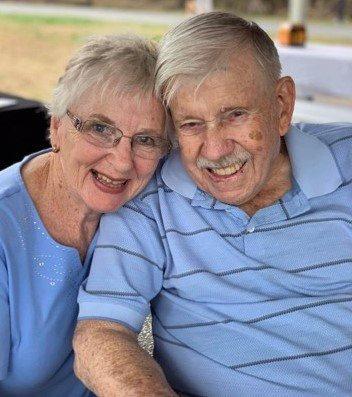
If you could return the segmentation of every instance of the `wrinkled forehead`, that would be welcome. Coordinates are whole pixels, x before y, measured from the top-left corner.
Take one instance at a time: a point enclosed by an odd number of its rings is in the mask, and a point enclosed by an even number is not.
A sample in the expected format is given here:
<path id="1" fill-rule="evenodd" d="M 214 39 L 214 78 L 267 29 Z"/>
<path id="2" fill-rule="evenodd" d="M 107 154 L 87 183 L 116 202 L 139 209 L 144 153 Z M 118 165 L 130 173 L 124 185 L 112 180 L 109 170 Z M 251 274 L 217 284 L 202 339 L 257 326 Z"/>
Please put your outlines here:
<path id="1" fill-rule="evenodd" d="M 70 110 L 83 118 L 97 118 L 112 125 L 129 130 L 146 129 L 152 129 L 158 132 L 164 132 L 165 118 L 165 109 L 160 100 L 158 100 L 152 92 L 145 93 L 137 89 L 130 91 L 115 90 L 115 87 L 102 87 L 97 85 L 88 90 L 75 101 Z"/>
<path id="2" fill-rule="evenodd" d="M 188 75 L 180 75 L 174 78 L 172 90 L 172 94 L 168 99 L 168 104 L 172 110 L 174 104 L 183 99 L 184 95 L 196 99 L 208 91 L 210 92 L 215 89 L 221 86 L 226 87 L 230 87 L 234 94 L 243 90 L 249 90 L 252 92 L 258 92 L 263 89 L 267 90 L 273 87 L 274 85 L 262 66 L 258 62 L 252 51 L 237 51 L 228 57 L 224 57 L 225 60 L 214 62 L 214 67 L 207 70 L 200 70 L 196 75 L 192 74 Z"/>
<path id="3" fill-rule="evenodd" d="M 172 110 L 176 103 L 179 107 L 185 99 L 196 101 L 203 97 L 209 97 L 213 93 L 221 91 L 225 92 L 234 96 L 240 96 L 245 93 L 255 95 L 259 94 L 265 90 L 268 90 L 273 84 L 269 82 L 267 77 L 261 68 L 253 57 L 245 56 L 234 56 L 228 64 L 209 73 L 202 76 L 180 76 L 175 82 L 175 88 L 173 96 L 170 101 L 169 105 Z M 212 99 L 217 100 L 214 96 Z"/>
<path id="4" fill-rule="evenodd" d="M 142 105 L 146 102 L 151 101 L 159 102 L 155 98 L 155 96 L 152 90 L 147 91 L 143 91 L 138 88 L 130 87 L 125 87 L 123 83 L 117 80 L 107 80 L 99 82 L 99 81 L 84 89 L 84 91 L 78 93 L 74 99 L 74 105 L 89 104 L 93 107 L 96 106 L 103 107 L 111 103 L 126 103 L 124 102 L 132 103 L 136 105 Z"/>
<path id="5" fill-rule="evenodd" d="M 175 117 L 184 117 L 192 115 L 193 113 L 211 110 L 214 113 L 219 113 L 224 108 L 247 107 L 252 107 L 259 106 L 260 101 L 266 101 L 269 96 L 268 93 L 267 85 L 258 69 L 253 69 L 242 63 L 235 67 L 220 71 L 214 72 L 201 81 L 189 79 L 183 79 L 180 83 L 178 88 L 170 104 L 171 114 Z"/>
<path id="6" fill-rule="evenodd" d="M 136 108 L 155 108 L 155 110 L 160 110 L 164 108 L 161 102 L 154 94 L 153 90 L 144 91 L 133 87 L 125 87 L 118 81 L 105 81 L 101 83 L 97 82 L 92 85 L 75 97 L 70 107 L 79 108 L 83 107 L 91 109 L 98 108 L 102 109 L 107 108 L 115 108 L 115 112 L 120 112 L 124 107 L 128 106 Z"/>

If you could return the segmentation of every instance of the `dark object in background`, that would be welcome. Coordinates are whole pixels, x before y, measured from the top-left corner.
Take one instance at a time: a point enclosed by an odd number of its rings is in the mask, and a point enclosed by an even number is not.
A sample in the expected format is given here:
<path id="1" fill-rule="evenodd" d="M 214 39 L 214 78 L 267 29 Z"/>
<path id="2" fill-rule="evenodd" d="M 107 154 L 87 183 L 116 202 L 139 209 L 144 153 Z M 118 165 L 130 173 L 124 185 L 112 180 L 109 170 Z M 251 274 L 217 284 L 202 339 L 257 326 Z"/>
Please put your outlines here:
<path id="1" fill-rule="evenodd" d="M 336 8 L 336 12 L 337 20 L 339 21 L 343 21 L 345 17 L 346 5 L 346 0 L 338 0 L 337 3 Z"/>
<path id="2" fill-rule="evenodd" d="M 0 108 L 0 170 L 10 165 L 21 160 L 27 155 L 50 146 L 49 142 L 46 137 L 49 124 L 49 119 L 47 111 L 43 104 L 39 102 L 18 97 L 2 93 L 0 93 L 0 106 L 2 99 L 9 99 L 17 102 Z"/>

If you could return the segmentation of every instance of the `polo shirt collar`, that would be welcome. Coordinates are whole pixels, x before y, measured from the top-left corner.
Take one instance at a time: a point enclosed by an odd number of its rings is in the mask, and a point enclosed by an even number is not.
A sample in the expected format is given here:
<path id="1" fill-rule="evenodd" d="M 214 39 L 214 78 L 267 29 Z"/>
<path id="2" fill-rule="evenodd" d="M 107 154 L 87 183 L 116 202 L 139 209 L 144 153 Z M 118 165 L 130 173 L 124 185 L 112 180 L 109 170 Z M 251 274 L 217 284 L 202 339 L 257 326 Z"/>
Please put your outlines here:
<path id="1" fill-rule="evenodd" d="M 315 136 L 306 133 L 294 126 L 292 126 L 285 137 L 286 144 L 291 164 L 293 175 L 300 188 L 308 199 L 324 195 L 335 191 L 343 182 L 335 160 L 328 146 Z"/>
<path id="2" fill-rule="evenodd" d="M 302 131 L 295 126 L 291 126 L 289 132 L 285 135 L 285 139 L 291 163 L 293 176 L 298 184 L 300 188 L 308 199 L 330 193 L 334 191 L 343 183 L 335 160 L 327 145 L 326 145 L 316 137 Z M 183 166 L 179 150 L 170 153 L 171 154 L 164 164 L 161 171 L 161 175 L 164 182 L 169 188 L 183 196 L 193 200 L 198 188 Z"/>
<path id="3" fill-rule="evenodd" d="M 161 175 L 164 182 L 169 188 L 183 196 L 187 198 L 192 199 L 197 191 L 197 186 L 191 178 L 183 166 L 179 150 L 171 151 L 171 153 L 164 164 L 161 171 Z"/>

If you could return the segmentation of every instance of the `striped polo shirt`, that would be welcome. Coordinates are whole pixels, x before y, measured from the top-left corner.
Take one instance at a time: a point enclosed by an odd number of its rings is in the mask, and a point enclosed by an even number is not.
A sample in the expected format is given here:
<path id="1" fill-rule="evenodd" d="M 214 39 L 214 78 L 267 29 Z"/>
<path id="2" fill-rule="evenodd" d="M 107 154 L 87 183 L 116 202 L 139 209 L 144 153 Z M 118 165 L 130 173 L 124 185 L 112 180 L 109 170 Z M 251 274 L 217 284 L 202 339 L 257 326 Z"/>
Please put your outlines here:
<path id="1" fill-rule="evenodd" d="M 106 319 L 120 323 L 138 333 L 149 310 L 153 314 L 154 356 L 163 369 L 170 384 L 181 395 L 206 396 L 352 396 L 352 125 L 332 124 L 319 125 L 299 124 L 292 127 L 285 137 L 293 172 L 292 189 L 271 206 L 261 209 L 251 217 L 235 206 L 220 202 L 198 188 L 183 168 L 178 151 L 172 154 L 142 193 L 117 211 L 103 217 L 89 278 L 82 286 L 79 298 L 80 319 Z"/>

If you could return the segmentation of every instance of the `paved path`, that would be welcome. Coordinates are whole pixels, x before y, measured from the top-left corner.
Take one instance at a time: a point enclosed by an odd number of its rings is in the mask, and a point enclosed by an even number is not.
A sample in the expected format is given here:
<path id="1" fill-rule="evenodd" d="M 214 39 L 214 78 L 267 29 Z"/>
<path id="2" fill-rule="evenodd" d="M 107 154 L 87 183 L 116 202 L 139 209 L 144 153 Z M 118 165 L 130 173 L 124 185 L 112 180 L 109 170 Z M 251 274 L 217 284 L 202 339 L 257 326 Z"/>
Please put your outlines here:
<path id="1" fill-rule="evenodd" d="M 148 11 L 126 10 L 81 6 L 45 4 L 38 4 L 4 1 L 0 1 L 0 13 L 9 13 L 32 14 L 81 17 L 96 20 L 137 22 L 155 24 L 175 25 L 187 17 L 181 12 L 154 12 Z M 308 27 L 308 33 L 310 37 L 329 38 L 333 37 L 334 39 L 340 40 L 342 45 L 346 39 L 352 40 L 352 23 L 338 23 L 331 22 L 327 23 L 321 22 L 309 22 Z M 275 21 L 263 18 L 253 18 L 265 30 L 273 34 L 277 32 L 280 21 Z"/>
<path id="2" fill-rule="evenodd" d="M 37 4 L 14 2 L 6 2 L 0 1 L 0 13 L 13 14 L 25 14 L 48 15 L 78 17 L 95 20 L 112 21 L 120 21 L 170 25 L 175 25 L 181 21 L 186 17 L 181 13 L 172 13 L 156 12 L 133 10 L 124 10 L 108 8 L 103 8 L 82 6 L 60 5 Z"/>

